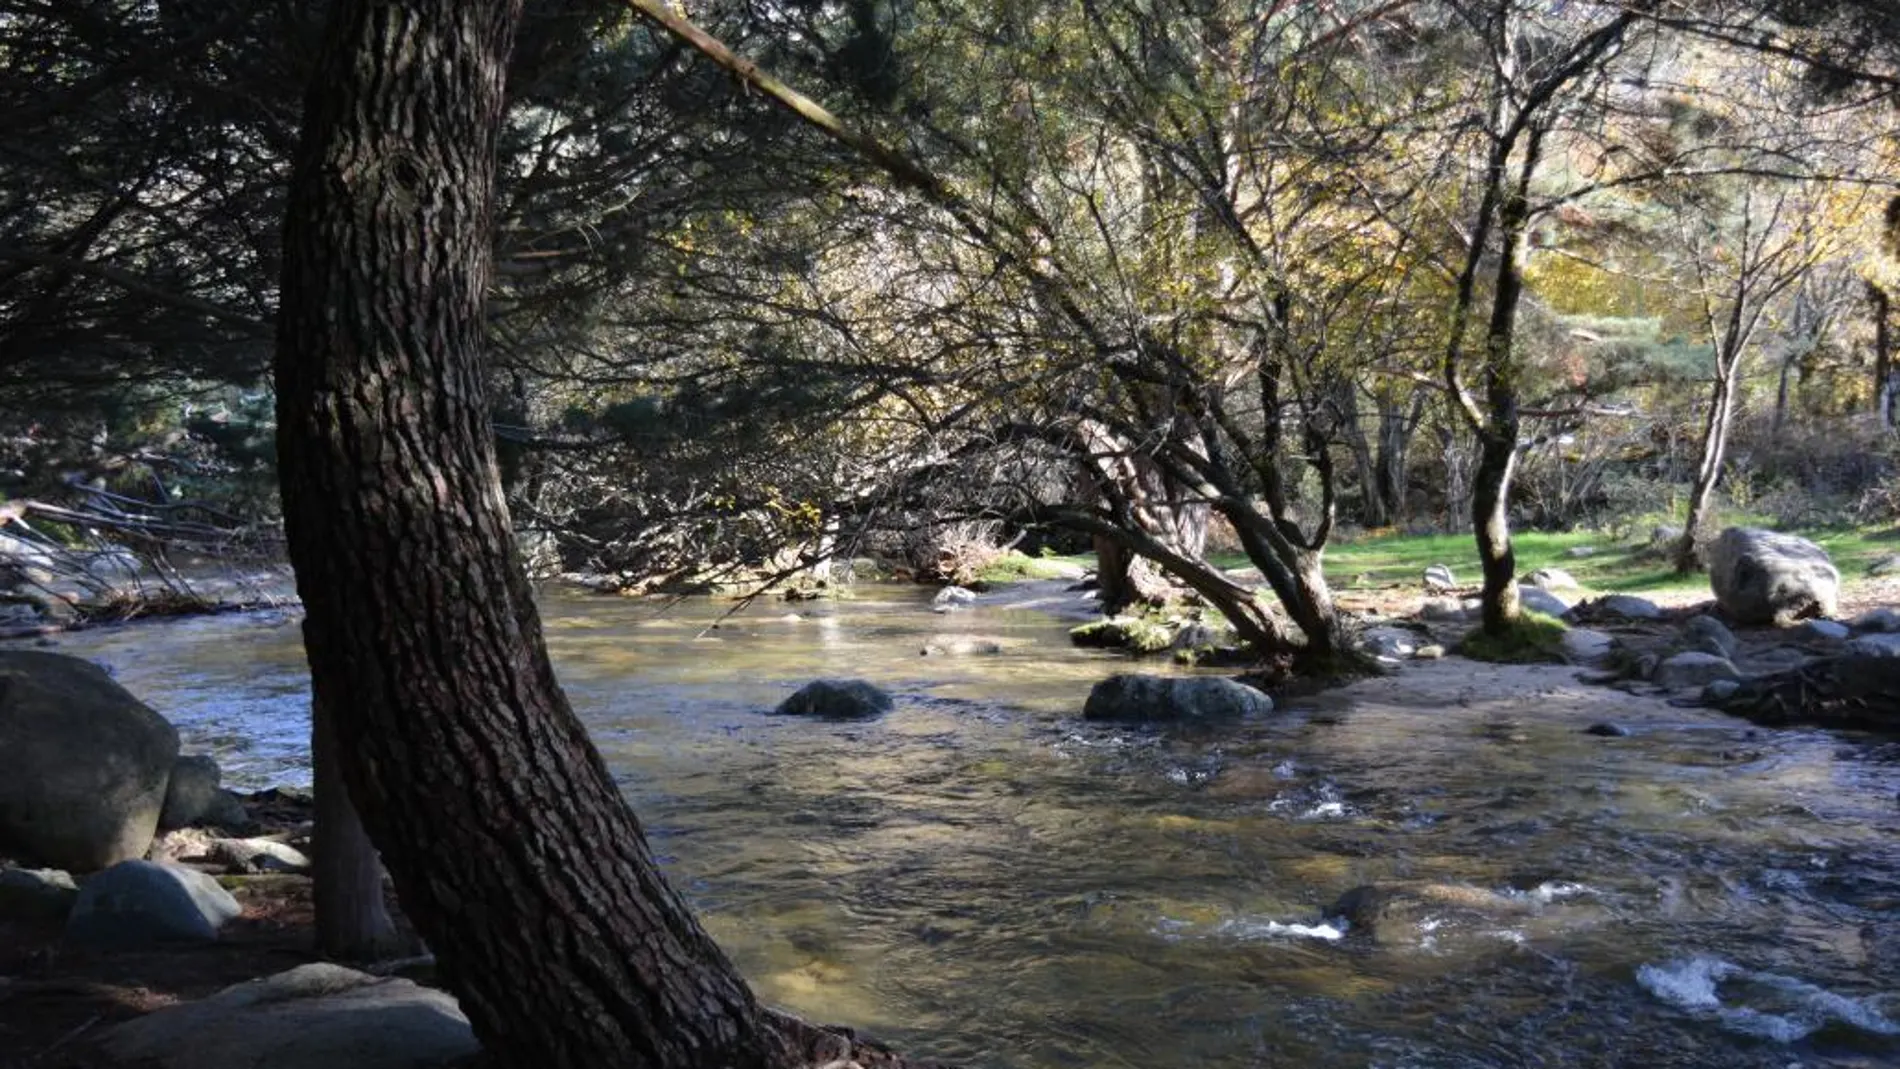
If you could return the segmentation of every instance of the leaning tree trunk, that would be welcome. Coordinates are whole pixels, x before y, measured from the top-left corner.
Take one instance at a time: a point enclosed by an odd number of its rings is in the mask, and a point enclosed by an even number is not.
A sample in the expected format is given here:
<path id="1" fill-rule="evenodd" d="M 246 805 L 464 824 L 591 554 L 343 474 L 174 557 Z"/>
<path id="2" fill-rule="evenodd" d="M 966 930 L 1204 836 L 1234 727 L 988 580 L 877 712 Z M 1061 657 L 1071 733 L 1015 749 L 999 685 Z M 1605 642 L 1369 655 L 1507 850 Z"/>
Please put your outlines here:
<path id="1" fill-rule="evenodd" d="M 332 715 L 352 795 L 392 877 L 404 910 L 428 943 L 493 1063 L 507 1067 L 772 1067 L 789 1063 L 784 1044 L 739 976 L 660 875 L 637 822 L 554 678 L 503 504 L 480 366 L 504 71 L 520 0 L 341 0 L 333 10 L 310 92 L 288 203 L 276 362 L 279 456 L 289 549 L 304 604 L 315 700 Z"/>
<path id="2" fill-rule="evenodd" d="M 1684 530 L 1674 549 L 1674 568 L 1678 573 L 1687 574 L 1700 570 L 1703 565 L 1700 548 L 1704 543 L 1704 529 L 1709 523 L 1715 489 L 1719 480 L 1733 416 L 1741 360 L 1739 352 L 1729 352 L 1719 357 L 1708 413 L 1704 423 L 1701 447 Z"/>

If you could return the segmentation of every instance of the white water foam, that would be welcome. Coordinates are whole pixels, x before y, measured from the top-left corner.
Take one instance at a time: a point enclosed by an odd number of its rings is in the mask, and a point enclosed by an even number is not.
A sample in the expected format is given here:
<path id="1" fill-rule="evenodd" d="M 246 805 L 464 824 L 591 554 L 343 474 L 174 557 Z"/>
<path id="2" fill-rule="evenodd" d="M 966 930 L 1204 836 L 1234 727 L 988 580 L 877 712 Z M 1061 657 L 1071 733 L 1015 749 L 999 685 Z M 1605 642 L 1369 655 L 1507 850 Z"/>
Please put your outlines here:
<path id="1" fill-rule="evenodd" d="M 1793 977 L 1749 970 L 1719 958 L 1696 956 L 1659 965 L 1644 964 L 1637 971 L 1637 984 L 1668 1004 L 1717 1021 L 1731 1032 L 1791 1044 L 1834 1022 L 1880 1036 L 1900 1036 L 1900 1025 L 1881 1013 L 1868 999 L 1854 999 Z"/>
<path id="2" fill-rule="evenodd" d="M 1203 929 L 1191 922 L 1162 917 L 1156 924 L 1155 933 L 1173 942 L 1186 938 L 1213 938 L 1246 941 L 1293 938 L 1335 942 L 1344 938 L 1346 926 L 1345 921 L 1326 921 L 1316 924 L 1292 923 L 1252 918 L 1232 918 Z"/>

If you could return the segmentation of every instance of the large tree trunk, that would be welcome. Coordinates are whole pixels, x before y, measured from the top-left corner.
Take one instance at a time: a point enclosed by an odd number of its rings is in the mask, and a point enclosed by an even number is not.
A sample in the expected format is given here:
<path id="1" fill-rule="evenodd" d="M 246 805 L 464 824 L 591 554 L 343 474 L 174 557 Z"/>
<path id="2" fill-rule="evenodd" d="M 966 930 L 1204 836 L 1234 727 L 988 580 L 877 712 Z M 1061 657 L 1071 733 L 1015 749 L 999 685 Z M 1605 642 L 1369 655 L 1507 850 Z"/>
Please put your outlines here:
<path id="1" fill-rule="evenodd" d="M 312 768 L 316 810 L 313 843 L 312 893 L 314 902 L 317 950 L 327 957 L 347 961 L 373 961 L 395 956 L 404 950 L 385 903 L 383 867 L 350 799 L 341 766 L 343 762 L 331 717 L 321 705 L 312 705 Z"/>
<path id="2" fill-rule="evenodd" d="M 1490 633 L 1499 633 L 1520 615 L 1521 605 L 1515 578 L 1515 556 L 1509 528 L 1508 493 L 1517 454 L 1515 440 L 1486 434 L 1481 443 L 1479 462 L 1472 481 L 1471 516 L 1480 558 L 1483 583 L 1481 598 L 1483 628 Z"/>
<path id="3" fill-rule="evenodd" d="M 1884 288 L 1871 281 L 1867 285 L 1875 328 L 1874 349 L 1874 396 L 1875 408 L 1883 426 L 1892 428 L 1900 425 L 1900 368 L 1896 368 L 1892 323 L 1892 299 Z"/>
<path id="4" fill-rule="evenodd" d="M 315 698 L 332 716 L 350 787 L 402 901 L 495 1064 L 509 1067 L 764 1067 L 788 1064 L 784 1043 L 736 972 L 661 877 L 638 824 L 555 680 L 504 507 L 479 365 L 504 67 L 519 11 L 518 0 L 341 0 L 333 11 L 309 97 L 287 212 L 276 366 L 279 456 L 288 541 L 303 601 Z"/>

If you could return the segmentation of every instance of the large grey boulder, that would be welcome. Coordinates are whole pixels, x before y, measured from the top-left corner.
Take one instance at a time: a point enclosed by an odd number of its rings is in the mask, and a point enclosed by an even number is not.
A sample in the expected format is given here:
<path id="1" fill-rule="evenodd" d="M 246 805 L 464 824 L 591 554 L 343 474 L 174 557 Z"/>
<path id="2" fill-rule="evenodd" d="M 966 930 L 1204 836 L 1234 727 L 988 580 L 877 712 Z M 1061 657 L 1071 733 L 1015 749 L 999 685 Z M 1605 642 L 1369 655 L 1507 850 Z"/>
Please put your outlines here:
<path id="1" fill-rule="evenodd" d="M 1426 641 L 1416 633 L 1404 628 L 1389 626 L 1368 628 L 1359 637 L 1359 646 L 1365 652 L 1377 658 L 1389 660 L 1401 660 L 1411 658 Z"/>
<path id="2" fill-rule="evenodd" d="M 1676 654 L 1661 661 L 1656 667 L 1650 679 L 1657 685 L 1671 689 L 1701 688 L 1716 680 L 1737 679 L 1741 676 L 1735 665 L 1725 657 L 1700 651 L 1691 651 Z"/>
<path id="3" fill-rule="evenodd" d="M 1272 712 L 1273 702 L 1269 696 L 1249 686 L 1221 677 L 1178 677 L 1126 674 L 1109 677 L 1093 686 L 1083 710 L 1084 719 L 1129 722 L 1217 719 Z"/>
<path id="4" fill-rule="evenodd" d="M 64 871 L 0 868 L 0 920 L 18 920 L 30 922 L 55 922 L 64 920 L 71 911 L 78 894 L 78 889 L 71 876 Z"/>
<path id="5" fill-rule="evenodd" d="M 179 743 L 175 728 L 88 661 L 44 651 L 0 651 L 0 849 L 35 862 L 75 872 L 93 871 L 145 853 L 156 828 Z"/>
<path id="6" fill-rule="evenodd" d="M 805 685 L 779 705 L 776 710 L 779 714 L 812 717 L 822 719 L 865 719 L 890 711 L 894 704 L 890 695 L 869 682 L 853 679 L 819 679 Z"/>
<path id="7" fill-rule="evenodd" d="M 1441 592 L 1456 588 L 1458 584 L 1455 575 L 1448 565 L 1434 564 L 1425 569 L 1423 575 L 1423 583 L 1428 591 Z"/>
<path id="8" fill-rule="evenodd" d="M 1530 586 L 1550 591 L 1579 589 L 1579 584 L 1571 574 L 1561 568 L 1547 567 L 1532 572 L 1526 576 L 1524 582 Z"/>
<path id="9" fill-rule="evenodd" d="M 968 607 L 976 601 L 977 595 L 969 589 L 953 585 L 942 588 L 933 598 L 933 611 L 944 613 Z"/>
<path id="10" fill-rule="evenodd" d="M 1712 589 L 1721 608 L 1738 623 L 1788 625 L 1799 619 L 1834 615 L 1838 601 L 1840 575 L 1821 546 L 1798 537 L 1756 528 L 1728 528 L 1716 540 L 1708 558 Z"/>
<path id="11" fill-rule="evenodd" d="M 1614 649 L 1614 637 L 1603 632 L 1586 628 L 1570 628 L 1560 636 L 1558 646 L 1560 652 L 1567 663 L 1582 665 L 1593 665 L 1606 659 Z"/>
<path id="12" fill-rule="evenodd" d="M 1854 638 L 1847 642 L 1846 651 L 1852 656 L 1886 658 L 1900 657 L 1900 634 L 1890 633 L 1873 633 Z"/>
<path id="13" fill-rule="evenodd" d="M 158 823 L 160 829 L 167 830 L 194 825 L 201 821 L 217 802 L 221 780 L 221 772 L 214 758 L 207 755 L 180 756 L 174 763 L 169 778 Z"/>
<path id="14" fill-rule="evenodd" d="M 139 948 L 166 942 L 213 942 L 222 926 L 242 913 L 239 904 L 215 879 L 199 871 L 176 864 L 131 860 L 116 865 L 85 880 L 67 923 L 66 938 L 72 943 L 109 949 Z"/>
<path id="15" fill-rule="evenodd" d="M 453 997 L 404 979 L 378 977 L 320 962 L 230 987 L 204 1000 L 165 1008 L 106 1030 L 96 1043 L 99 1050 L 114 1061 L 171 1069 L 414 1069 L 446 1065 L 478 1052 L 478 1043 Z"/>

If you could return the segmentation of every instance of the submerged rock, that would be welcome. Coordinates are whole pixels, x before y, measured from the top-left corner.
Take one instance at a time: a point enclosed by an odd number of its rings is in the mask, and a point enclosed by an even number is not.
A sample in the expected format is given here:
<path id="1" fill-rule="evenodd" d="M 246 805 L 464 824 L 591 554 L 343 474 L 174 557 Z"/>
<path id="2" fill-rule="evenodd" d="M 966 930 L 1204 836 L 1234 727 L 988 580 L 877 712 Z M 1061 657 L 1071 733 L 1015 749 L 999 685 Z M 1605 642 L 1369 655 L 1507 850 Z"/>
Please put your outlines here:
<path id="1" fill-rule="evenodd" d="M 35 651 L 4 651 L 0 653 L 0 848 L 10 848 L 24 859 L 76 872 L 94 871 L 145 853 L 156 829 L 179 744 L 177 732 L 167 721 L 118 685 L 97 664 L 60 654 Z"/>
<path id="2" fill-rule="evenodd" d="M 167 1069 L 407 1069 L 447 1065 L 477 1053 L 479 1046 L 454 997 L 407 980 L 373 976 L 321 962 L 229 987 L 206 999 L 165 1008 L 107 1030 L 97 1042 L 102 1051 L 118 1061 Z"/>
<path id="3" fill-rule="evenodd" d="M 82 886 L 67 923 L 66 936 L 70 942 L 113 949 L 135 948 L 173 941 L 213 942 L 223 925 L 241 913 L 241 906 L 211 876 L 180 865 L 132 860 L 114 866 L 92 877 Z"/>
<path id="4" fill-rule="evenodd" d="M 1233 680 L 1216 677 L 1178 677 L 1124 674 L 1104 679 L 1092 688 L 1082 713 L 1086 720 L 1128 721 L 1163 721 L 1224 718 L 1271 712 L 1274 707 L 1270 696 Z"/>
<path id="5" fill-rule="evenodd" d="M 783 715 L 803 716 L 824 719 L 865 719 L 888 712 L 895 706 L 890 695 L 867 681 L 855 679 L 819 679 L 805 685 L 778 706 L 776 712 Z"/>
<path id="6" fill-rule="evenodd" d="M 1833 616 L 1837 605 L 1840 576 L 1824 549 L 1813 542 L 1794 536 L 1756 528 L 1728 528 L 1717 538 L 1710 552 L 1709 568 L 1712 589 L 1721 608 L 1738 623 L 1785 626 L 1800 618 Z"/>

